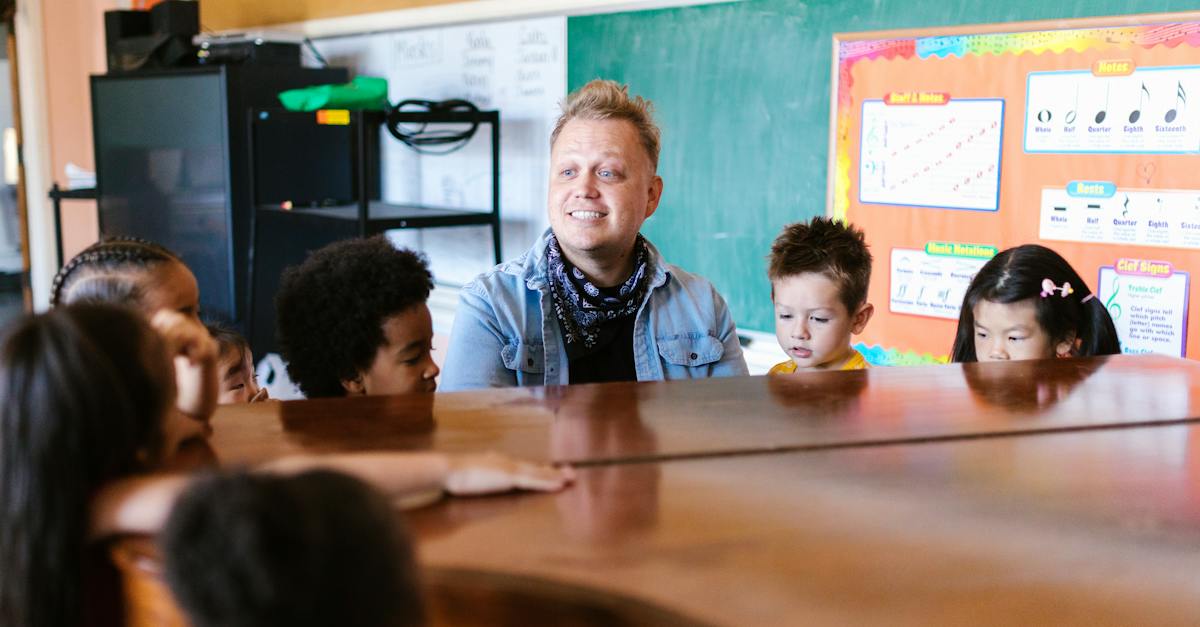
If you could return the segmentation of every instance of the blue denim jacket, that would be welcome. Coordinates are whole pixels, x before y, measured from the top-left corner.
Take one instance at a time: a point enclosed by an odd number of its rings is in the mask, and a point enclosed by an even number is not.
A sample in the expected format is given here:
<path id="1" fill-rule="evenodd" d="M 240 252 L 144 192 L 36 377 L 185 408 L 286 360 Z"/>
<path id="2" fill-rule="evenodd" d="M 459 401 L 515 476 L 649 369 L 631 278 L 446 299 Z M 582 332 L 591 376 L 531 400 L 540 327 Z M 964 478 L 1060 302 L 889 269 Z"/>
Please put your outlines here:
<path id="1" fill-rule="evenodd" d="M 547 275 L 546 244 L 547 230 L 521 258 L 497 266 L 462 288 L 439 389 L 449 391 L 487 387 L 562 385 L 569 384 L 568 359 L 558 322 L 553 310 Z M 636 314 L 633 334 L 635 367 L 638 381 L 645 381 L 744 375 L 748 373 L 734 324 L 725 302 L 708 281 L 664 262 L 656 248 L 647 241 L 651 271 L 648 296 Z"/>

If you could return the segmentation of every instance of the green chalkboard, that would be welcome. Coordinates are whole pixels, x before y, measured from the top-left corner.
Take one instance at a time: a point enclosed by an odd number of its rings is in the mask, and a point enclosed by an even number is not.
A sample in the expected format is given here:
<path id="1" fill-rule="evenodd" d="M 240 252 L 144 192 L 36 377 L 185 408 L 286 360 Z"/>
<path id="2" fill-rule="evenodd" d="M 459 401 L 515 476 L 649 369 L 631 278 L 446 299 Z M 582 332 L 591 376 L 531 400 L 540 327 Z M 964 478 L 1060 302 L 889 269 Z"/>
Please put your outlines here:
<path id="1" fill-rule="evenodd" d="M 572 90 L 599 76 L 630 84 L 632 91 L 654 100 L 664 139 L 659 171 L 666 183 L 662 205 L 643 230 L 670 262 L 709 278 L 729 302 L 739 328 L 772 331 L 774 322 L 765 270 L 770 244 L 783 225 L 825 213 L 832 37 L 833 33 L 1083 17 L 1196 9 L 1195 1 L 1165 0 L 1151 4 L 1136 0 L 1078 0 L 1058 2 L 1031 0 L 948 2 L 944 0 L 747 0 L 738 2 L 671 9 L 574 17 L 568 19 L 568 87 Z"/>

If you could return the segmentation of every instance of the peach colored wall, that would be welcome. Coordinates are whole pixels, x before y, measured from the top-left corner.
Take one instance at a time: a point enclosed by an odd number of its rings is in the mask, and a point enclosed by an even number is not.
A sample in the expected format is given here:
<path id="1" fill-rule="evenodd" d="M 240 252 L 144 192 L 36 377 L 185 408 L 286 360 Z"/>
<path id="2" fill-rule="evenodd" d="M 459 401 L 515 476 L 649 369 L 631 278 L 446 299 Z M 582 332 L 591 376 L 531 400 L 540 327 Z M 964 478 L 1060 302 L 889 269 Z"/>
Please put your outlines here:
<path id="1" fill-rule="evenodd" d="M 52 179 L 62 185 L 66 185 L 65 166 L 69 162 L 94 171 L 89 80 L 89 74 L 105 72 L 103 11 L 121 7 L 119 0 L 55 0 L 42 5 L 43 16 L 49 151 Z M 62 225 L 64 256 L 68 258 L 95 240 L 98 235 L 95 203 L 90 201 L 69 201 L 63 204 Z M 30 190 L 30 194 L 45 194 L 47 190 Z"/>
<path id="2" fill-rule="evenodd" d="M 463 0 L 258 0 L 254 1 L 240 0 L 203 0 L 201 6 L 201 19 L 203 28 L 217 30 L 297 22 L 313 19 L 347 16 L 382 11 L 423 7 L 442 4 L 452 4 Z"/>

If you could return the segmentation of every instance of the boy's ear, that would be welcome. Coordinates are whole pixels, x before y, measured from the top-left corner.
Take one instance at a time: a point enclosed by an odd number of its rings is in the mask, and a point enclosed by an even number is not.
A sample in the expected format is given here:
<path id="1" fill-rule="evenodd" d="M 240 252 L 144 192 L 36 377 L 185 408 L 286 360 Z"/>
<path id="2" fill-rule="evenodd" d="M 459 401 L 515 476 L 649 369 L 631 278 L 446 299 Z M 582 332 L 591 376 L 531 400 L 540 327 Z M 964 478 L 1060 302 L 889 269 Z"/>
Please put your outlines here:
<path id="1" fill-rule="evenodd" d="M 365 387 L 363 383 L 361 375 L 357 375 L 354 379 L 342 379 L 340 382 L 343 388 L 346 392 L 348 396 L 358 396 L 366 394 Z"/>
<path id="2" fill-rule="evenodd" d="M 874 308 L 870 302 L 862 304 L 853 315 L 851 330 L 853 334 L 860 334 L 865 328 L 873 314 Z"/>

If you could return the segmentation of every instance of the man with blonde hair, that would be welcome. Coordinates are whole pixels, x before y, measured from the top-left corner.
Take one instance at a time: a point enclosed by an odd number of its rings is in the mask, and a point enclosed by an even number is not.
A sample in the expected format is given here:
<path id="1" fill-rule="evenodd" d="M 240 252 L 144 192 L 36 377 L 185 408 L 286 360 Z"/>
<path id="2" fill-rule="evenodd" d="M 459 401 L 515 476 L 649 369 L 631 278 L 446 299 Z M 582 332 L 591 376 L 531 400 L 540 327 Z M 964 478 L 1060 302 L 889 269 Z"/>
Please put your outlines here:
<path id="1" fill-rule="evenodd" d="M 551 138 L 551 164 L 548 205 L 550 227 L 521 258 L 494 267 L 463 288 L 443 372 L 442 389 L 696 378 L 747 374 L 747 370 L 728 306 L 708 281 L 665 262 L 656 248 L 639 233 L 641 225 L 657 210 L 664 184 L 656 173 L 661 135 L 651 116 L 651 103 L 613 81 L 595 80 L 568 96 Z"/>

